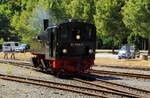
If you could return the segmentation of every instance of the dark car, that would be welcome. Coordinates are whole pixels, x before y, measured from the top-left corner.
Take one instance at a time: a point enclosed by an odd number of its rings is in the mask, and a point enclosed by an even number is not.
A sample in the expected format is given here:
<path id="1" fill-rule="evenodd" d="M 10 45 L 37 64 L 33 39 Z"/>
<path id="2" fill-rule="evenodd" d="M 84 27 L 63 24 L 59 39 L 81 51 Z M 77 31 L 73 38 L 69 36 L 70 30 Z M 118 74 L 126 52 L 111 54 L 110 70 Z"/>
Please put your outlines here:
<path id="1" fill-rule="evenodd" d="M 18 52 L 25 52 L 28 48 L 29 50 L 29 45 L 25 44 L 21 44 L 21 46 L 20 44 L 18 48 L 16 48 L 17 53 Z"/>

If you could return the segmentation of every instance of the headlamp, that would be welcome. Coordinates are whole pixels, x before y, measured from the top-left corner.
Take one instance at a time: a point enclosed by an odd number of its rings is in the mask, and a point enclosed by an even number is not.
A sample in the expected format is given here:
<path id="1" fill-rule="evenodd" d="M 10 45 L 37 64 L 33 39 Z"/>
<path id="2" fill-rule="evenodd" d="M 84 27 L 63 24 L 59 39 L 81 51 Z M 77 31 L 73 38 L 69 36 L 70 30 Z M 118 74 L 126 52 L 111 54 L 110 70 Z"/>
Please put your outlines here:
<path id="1" fill-rule="evenodd" d="M 76 35 L 76 39 L 79 40 L 80 39 L 80 35 Z"/>
<path id="2" fill-rule="evenodd" d="M 94 52 L 93 49 L 89 49 L 89 53 L 92 54 Z"/>
<path id="3" fill-rule="evenodd" d="M 62 53 L 63 52 L 65 54 L 68 52 L 67 49 L 63 49 Z"/>

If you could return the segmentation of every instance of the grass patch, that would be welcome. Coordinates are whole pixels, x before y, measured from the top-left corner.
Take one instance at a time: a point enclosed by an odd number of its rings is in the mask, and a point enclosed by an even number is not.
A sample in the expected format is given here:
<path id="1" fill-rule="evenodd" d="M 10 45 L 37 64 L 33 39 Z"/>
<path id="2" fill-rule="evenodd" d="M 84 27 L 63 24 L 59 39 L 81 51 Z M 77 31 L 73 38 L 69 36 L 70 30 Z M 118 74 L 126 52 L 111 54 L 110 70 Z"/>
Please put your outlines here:
<path id="1" fill-rule="evenodd" d="M 145 61 L 147 60 L 135 59 L 127 60 L 123 59 L 119 60 L 119 59 L 103 58 L 96 58 L 95 60 L 95 64 L 98 65 L 111 65 L 124 66 L 143 66 L 150 67 L 150 60 L 149 60 Z"/>

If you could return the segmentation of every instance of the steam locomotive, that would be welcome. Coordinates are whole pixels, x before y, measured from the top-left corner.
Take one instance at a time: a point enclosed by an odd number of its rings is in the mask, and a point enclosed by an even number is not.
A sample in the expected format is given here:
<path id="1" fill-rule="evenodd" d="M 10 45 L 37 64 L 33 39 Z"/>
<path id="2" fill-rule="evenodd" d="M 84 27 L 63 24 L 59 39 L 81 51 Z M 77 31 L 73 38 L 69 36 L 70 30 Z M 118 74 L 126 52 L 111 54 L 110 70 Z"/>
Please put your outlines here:
<path id="1" fill-rule="evenodd" d="M 53 73 L 55 75 L 73 75 L 77 73 L 82 73 L 87 70 L 91 68 L 92 65 L 94 65 L 95 54 L 96 44 L 96 27 L 92 24 L 82 22 L 75 19 L 72 19 L 67 22 L 52 26 L 48 26 L 48 20 L 44 20 L 44 25 L 45 31 L 38 35 L 37 38 L 39 40 L 46 45 L 44 46 L 45 50 L 45 51 L 38 53 L 34 52 L 32 53 L 36 56 L 32 58 L 32 60 L 34 67 L 38 68 L 42 71 L 45 71 Z"/>

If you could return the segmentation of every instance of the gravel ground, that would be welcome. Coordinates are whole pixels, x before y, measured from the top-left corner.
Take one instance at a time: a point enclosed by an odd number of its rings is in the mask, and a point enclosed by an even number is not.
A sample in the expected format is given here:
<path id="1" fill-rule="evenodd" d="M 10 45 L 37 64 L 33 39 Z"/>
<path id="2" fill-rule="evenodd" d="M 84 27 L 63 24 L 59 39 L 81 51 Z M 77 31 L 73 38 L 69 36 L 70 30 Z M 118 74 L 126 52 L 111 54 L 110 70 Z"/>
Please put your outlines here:
<path id="1" fill-rule="evenodd" d="M 87 96 L 82 94 L 78 94 L 65 91 L 54 89 L 49 88 L 45 87 L 37 86 L 28 84 L 12 82 L 11 81 L 1 80 L 0 78 L 0 98 L 33 98 L 93 98 L 95 97 Z M 7 64 L 0 64 L 0 73 L 11 75 L 21 76 L 30 78 L 34 78 L 38 79 L 47 80 L 60 83 L 65 83 L 80 86 L 90 87 L 93 88 L 97 88 L 96 86 L 92 86 L 87 84 L 80 83 L 70 79 L 60 79 L 55 77 L 51 75 L 40 72 L 39 72 L 29 69 L 24 68 L 11 65 Z M 110 94 L 108 95 L 114 97 L 116 98 L 116 96 L 114 95 L 110 95 Z M 97 93 L 100 94 L 104 94 L 102 93 Z"/>
<path id="2" fill-rule="evenodd" d="M 133 78 L 124 77 L 120 76 L 115 76 L 103 75 L 99 78 L 103 77 L 101 78 L 103 79 L 117 83 L 119 83 L 135 87 L 140 88 L 141 88 L 145 89 L 150 90 L 150 80 L 139 79 Z M 98 67 L 92 67 L 93 69 L 100 70 L 110 71 L 123 72 L 133 73 L 142 74 L 150 75 L 150 71 L 137 70 L 127 69 L 114 68 L 100 67 L 96 66 Z"/>
<path id="3" fill-rule="evenodd" d="M 116 80 L 113 76 L 114 80 L 113 79 L 111 80 L 106 80 L 108 81 L 121 84 L 124 85 L 130 86 L 134 87 L 139 88 L 150 90 L 150 87 L 149 89 L 146 87 L 149 87 L 149 82 L 137 81 L 139 80 L 131 79 L 124 79 L 116 77 Z M 138 95 L 145 96 L 148 98 L 150 97 L 150 94 L 145 93 L 141 91 L 139 91 L 132 89 L 121 87 L 114 85 L 108 84 L 107 82 L 107 84 L 103 82 L 97 81 L 96 82 L 96 83 L 100 83 L 99 84 L 107 86 L 112 88 L 121 90 L 127 92 L 133 93 Z M 110 76 L 102 76 L 105 77 L 112 77 Z M 146 97 L 141 97 L 144 98 Z"/>
<path id="4" fill-rule="evenodd" d="M 0 80 L 0 98 L 90 98 L 90 97 L 83 95 L 81 95 L 73 93 L 60 90 L 48 88 L 46 87 L 37 86 L 29 84 L 19 83 L 13 82 L 2 80 Z"/>
<path id="5" fill-rule="evenodd" d="M 9 81 L 4 80 L 0 79 L 0 98 L 92 98 L 94 97 L 84 95 L 82 94 L 78 94 L 70 92 L 60 90 L 56 89 L 49 88 L 45 87 L 32 85 L 30 84 L 20 83 Z M 76 83 L 71 80 L 65 79 L 60 79 L 55 77 L 48 74 L 45 74 L 41 72 L 37 72 L 33 70 L 23 68 L 5 64 L 0 64 L 0 73 L 12 75 L 27 77 L 32 78 L 47 80 L 56 82 L 72 84 L 75 84 L 79 86 L 90 86 L 88 85 L 84 85 L 81 83 Z"/>

